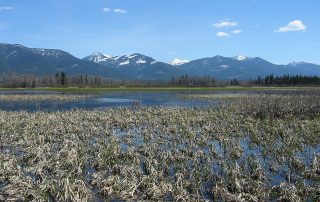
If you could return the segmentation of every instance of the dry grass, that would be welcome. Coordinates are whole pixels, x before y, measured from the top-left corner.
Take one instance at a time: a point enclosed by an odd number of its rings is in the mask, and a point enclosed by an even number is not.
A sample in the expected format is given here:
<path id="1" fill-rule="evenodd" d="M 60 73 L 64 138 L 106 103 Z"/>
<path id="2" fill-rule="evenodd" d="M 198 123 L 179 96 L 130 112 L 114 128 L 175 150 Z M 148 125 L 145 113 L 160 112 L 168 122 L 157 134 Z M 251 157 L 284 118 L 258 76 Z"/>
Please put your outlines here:
<path id="1" fill-rule="evenodd" d="M 245 98 L 249 95 L 247 94 L 242 94 L 228 93 L 225 93 L 221 94 L 189 94 L 182 97 L 185 99 L 217 99 L 224 99 L 222 100 L 229 99 L 234 99 Z"/>
<path id="2" fill-rule="evenodd" d="M 84 95 L 66 94 L 0 94 L 0 102 L 40 102 L 44 101 L 63 102 L 68 102 L 85 99 L 86 99 L 93 96 L 89 95 Z"/>
<path id="3" fill-rule="evenodd" d="M 320 117 L 301 119 L 297 118 L 289 119 L 276 118 L 270 119 L 258 119 L 250 114 L 243 114 L 243 103 L 206 109 L 159 107 L 109 109 L 104 111 L 33 112 L 8 112 L 0 111 L 0 200 L 71 201 L 82 201 L 104 199 L 142 200 L 157 201 L 161 200 L 190 201 L 221 200 L 228 201 L 245 201 L 284 200 L 294 201 L 319 200 L 320 181 L 320 147 Z"/>

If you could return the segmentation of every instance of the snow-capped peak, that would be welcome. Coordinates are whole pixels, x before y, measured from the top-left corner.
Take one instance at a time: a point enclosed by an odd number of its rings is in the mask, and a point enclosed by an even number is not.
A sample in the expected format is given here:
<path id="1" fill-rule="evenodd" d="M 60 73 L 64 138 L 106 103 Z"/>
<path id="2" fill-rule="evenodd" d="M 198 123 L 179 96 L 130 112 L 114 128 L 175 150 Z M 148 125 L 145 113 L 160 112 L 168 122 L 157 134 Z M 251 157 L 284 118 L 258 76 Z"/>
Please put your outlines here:
<path id="1" fill-rule="evenodd" d="M 232 58 L 239 61 L 243 61 L 249 59 L 247 57 L 240 54 Z"/>
<path id="2" fill-rule="evenodd" d="M 114 57 L 111 55 L 106 54 L 102 54 L 103 56 L 110 59 Z"/>
<path id="3" fill-rule="evenodd" d="M 174 60 L 169 63 L 172 65 L 176 65 L 174 66 L 180 65 L 191 62 L 188 60 L 184 60 L 176 58 Z"/>
<path id="4" fill-rule="evenodd" d="M 115 59 L 114 58 L 113 56 L 106 54 L 104 54 L 97 52 L 89 56 L 89 61 L 91 61 L 97 63 L 106 61 L 111 60 Z"/>

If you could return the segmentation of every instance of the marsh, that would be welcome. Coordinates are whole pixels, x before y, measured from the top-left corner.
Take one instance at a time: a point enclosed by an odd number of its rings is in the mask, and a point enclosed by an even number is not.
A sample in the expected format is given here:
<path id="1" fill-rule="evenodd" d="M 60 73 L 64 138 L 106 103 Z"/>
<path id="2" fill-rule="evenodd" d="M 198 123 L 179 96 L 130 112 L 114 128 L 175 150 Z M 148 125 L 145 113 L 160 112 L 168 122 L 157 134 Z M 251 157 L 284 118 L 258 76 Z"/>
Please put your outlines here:
<path id="1" fill-rule="evenodd" d="M 160 200 L 211 201 L 215 200 L 238 201 L 288 200 L 292 201 L 307 200 L 319 200 L 320 178 L 320 100 L 317 93 L 300 92 L 295 95 L 270 95 L 266 93 L 231 96 L 227 93 L 226 100 L 222 99 L 222 95 L 213 95 L 184 96 L 183 100 L 195 102 L 203 101 L 213 103 L 220 102 L 215 105 L 188 106 L 182 105 L 125 106 L 98 108 L 93 110 L 81 109 L 59 111 L 0 111 L 0 200 L 49 200 L 53 201 L 102 200 Z M 128 99 L 137 100 L 125 94 L 121 103 L 126 104 L 130 103 Z M 154 97 L 153 93 L 144 96 Z M 94 97 L 88 99 L 102 99 Z"/>

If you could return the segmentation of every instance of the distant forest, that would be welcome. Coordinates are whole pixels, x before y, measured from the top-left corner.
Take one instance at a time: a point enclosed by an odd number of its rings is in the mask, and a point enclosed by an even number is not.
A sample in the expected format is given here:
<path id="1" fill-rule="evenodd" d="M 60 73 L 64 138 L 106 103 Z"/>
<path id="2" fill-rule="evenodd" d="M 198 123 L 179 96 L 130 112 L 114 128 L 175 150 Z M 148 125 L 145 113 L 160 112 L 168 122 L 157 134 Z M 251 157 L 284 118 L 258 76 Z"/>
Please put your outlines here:
<path id="1" fill-rule="evenodd" d="M 14 74 L 10 75 L 3 75 L 0 79 L 0 87 L 11 88 L 24 88 L 47 87 L 65 87 L 69 86 L 80 87 L 88 87 L 119 86 L 209 86 L 218 86 L 228 85 L 228 82 L 224 81 L 217 82 L 215 79 L 208 76 L 198 77 L 191 77 L 187 75 L 182 76 L 176 78 L 174 77 L 168 81 L 154 80 L 124 80 L 108 79 L 97 76 L 85 75 L 68 76 L 65 72 L 61 72 L 51 76 L 35 76 L 31 75 L 25 76 L 18 76 Z"/>
<path id="2" fill-rule="evenodd" d="M 7 88 L 24 88 L 47 87 L 100 87 L 134 86 L 170 86 L 193 87 L 204 87 L 227 86 L 231 85 L 232 86 L 320 86 L 320 77 L 316 76 L 288 75 L 279 76 L 269 75 L 265 77 L 259 77 L 254 80 L 240 80 L 234 79 L 227 81 L 221 81 L 209 76 L 190 76 L 186 75 L 172 78 L 168 81 L 146 80 L 115 80 L 103 78 L 98 76 L 84 75 L 68 76 L 64 71 L 50 76 L 42 76 L 26 75 L 24 76 L 12 74 L 8 75 L 7 74 L 0 76 L 0 87 Z"/>
<path id="3" fill-rule="evenodd" d="M 279 76 L 275 76 L 271 74 L 271 75 L 264 77 L 266 78 L 257 77 L 259 78 L 255 80 L 251 83 L 254 85 L 269 86 L 311 86 L 320 85 L 320 77 L 316 76 L 307 76 L 297 75 L 293 76 L 287 75 Z"/>

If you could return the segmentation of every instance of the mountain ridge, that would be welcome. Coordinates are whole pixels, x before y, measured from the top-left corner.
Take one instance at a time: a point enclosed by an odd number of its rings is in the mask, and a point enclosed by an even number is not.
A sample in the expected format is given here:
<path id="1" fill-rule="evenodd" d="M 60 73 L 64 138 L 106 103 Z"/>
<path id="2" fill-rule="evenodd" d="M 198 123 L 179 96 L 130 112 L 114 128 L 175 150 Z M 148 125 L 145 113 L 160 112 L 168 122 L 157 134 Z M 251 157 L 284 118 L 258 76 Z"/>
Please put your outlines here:
<path id="1" fill-rule="evenodd" d="M 294 75 L 298 74 L 311 76 L 316 75 L 320 76 L 320 65 L 306 62 L 294 62 L 284 65 L 274 64 L 259 57 L 247 57 L 243 55 L 239 55 L 232 57 L 226 57 L 219 55 L 193 60 L 191 61 L 176 59 L 175 63 L 171 64 L 159 61 L 151 57 L 138 53 L 127 55 L 114 56 L 97 52 L 81 59 L 78 58 L 65 51 L 57 49 L 29 48 L 19 44 L 14 44 L 0 43 L 0 74 L 14 72 L 18 74 L 32 74 L 41 75 L 52 74 L 63 71 L 70 75 L 83 74 L 94 75 L 111 79 L 131 79 L 154 80 L 167 80 L 184 75 L 197 76 L 209 76 L 223 80 L 237 79 L 242 80 L 255 79 L 259 76 L 264 76 L 272 74 L 281 76 L 285 74 Z"/>
<path id="2" fill-rule="evenodd" d="M 30 74 L 41 75 L 54 74 L 63 71 L 68 74 L 90 74 L 94 72 L 95 75 L 99 75 L 108 78 L 120 78 L 125 77 L 121 73 L 111 68 L 102 65 L 81 60 L 82 59 L 77 58 L 69 53 L 58 49 L 46 49 L 30 48 L 17 44 L 8 44 L 0 43 L 0 73 L 8 73 L 12 72 L 18 74 Z"/>

